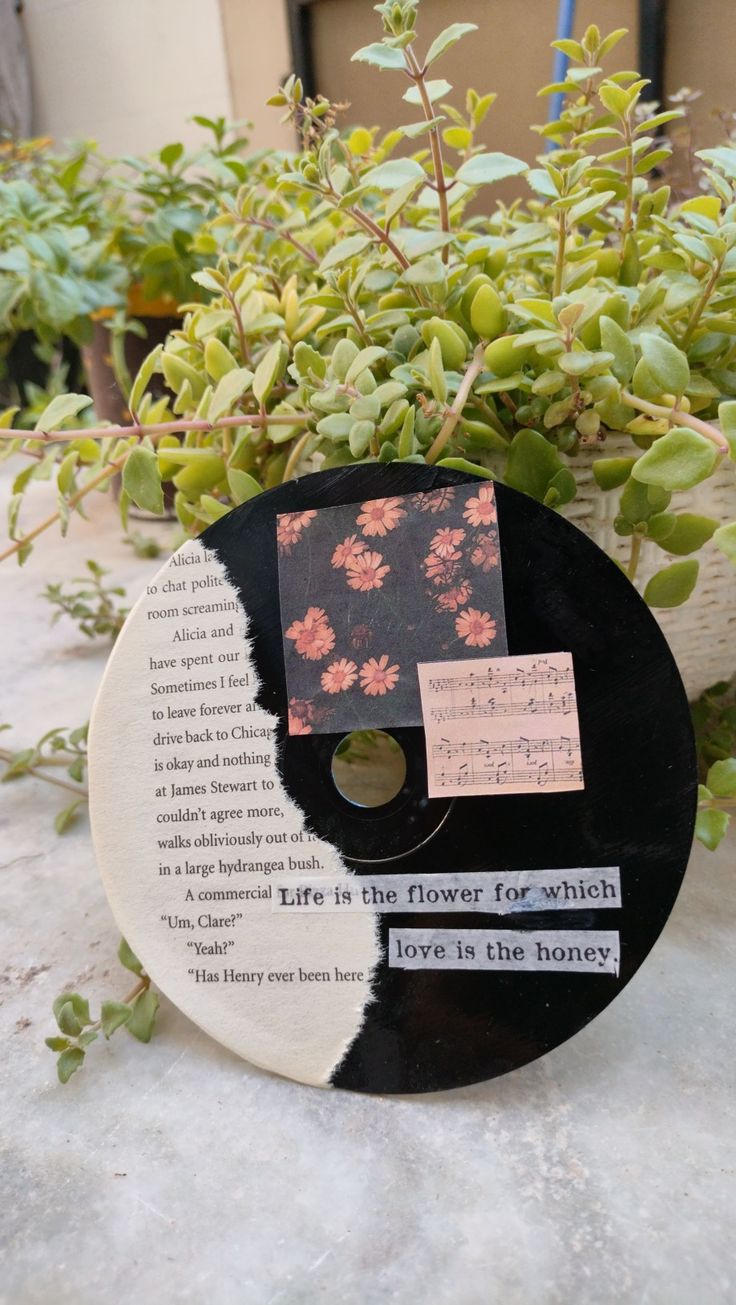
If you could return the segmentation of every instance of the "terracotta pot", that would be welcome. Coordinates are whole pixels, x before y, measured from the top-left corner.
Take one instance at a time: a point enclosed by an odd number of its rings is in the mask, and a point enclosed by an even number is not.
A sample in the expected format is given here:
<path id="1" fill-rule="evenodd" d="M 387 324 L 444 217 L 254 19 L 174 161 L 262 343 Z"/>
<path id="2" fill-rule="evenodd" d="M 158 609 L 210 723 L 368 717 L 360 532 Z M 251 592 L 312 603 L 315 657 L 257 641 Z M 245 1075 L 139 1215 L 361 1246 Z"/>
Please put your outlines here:
<path id="1" fill-rule="evenodd" d="M 93 322 L 93 337 L 91 343 L 82 347 L 82 357 L 90 393 L 93 400 L 96 413 L 100 419 L 116 423 L 124 423 L 130 420 L 130 414 L 115 377 L 110 350 L 110 334 L 104 320 L 99 315 Z M 146 337 L 142 338 L 131 332 L 126 333 L 123 344 L 125 361 L 131 376 L 135 375 L 144 359 L 155 345 L 164 341 L 168 333 L 180 325 L 180 318 L 174 316 L 139 318 L 146 329 Z M 164 392 L 163 378 L 154 374 L 149 388 L 155 397 L 161 397 Z"/>
<path id="2" fill-rule="evenodd" d="M 146 299 L 140 284 L 133 284 L 128 291 L 127 298 L 127 311 L 129 316 L 145 320 L 150 318 L 167 319 L 178 317 L 178 306 L 175 297 L 169 294 L 163 294 L 154 299 Z"/>

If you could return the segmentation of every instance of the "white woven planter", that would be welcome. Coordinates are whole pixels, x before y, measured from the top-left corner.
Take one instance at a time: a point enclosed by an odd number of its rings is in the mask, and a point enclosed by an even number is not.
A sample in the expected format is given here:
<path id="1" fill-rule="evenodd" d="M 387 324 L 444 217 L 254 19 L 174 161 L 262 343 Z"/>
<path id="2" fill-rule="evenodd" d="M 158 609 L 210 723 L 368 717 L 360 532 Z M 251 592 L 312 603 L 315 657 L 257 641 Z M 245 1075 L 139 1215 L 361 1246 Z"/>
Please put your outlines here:
<path id="1" fill-rule="evenodd" d="M 654 610 L 654 614 L 666 636 L 678 664 L 688 695 L 692 699 L 717 680 L 730 678 L 736 670 L 736 572 L 727 558 L 711 541 L 696 554 L 702 564 L 697 586 L 689 601 L 679 608 Z M 582 451 L 571 464 L 578 482 L 577 498 L 563 509 L 564 514 L 611 556 L 624 563 L 629 562 L 630 540 L 617 535 L 613 528 L 619 496 L 619 491 L 601 492 L 593 478 L 592 463 L 599 456 L 631 456 L 633 450 L 630 438 L 624 435 L 609 435 L 604 446 Z M 676 495 L 675 507 L 718 519 L 721 524 L 736 519 L 736 469 L 732 461 L 724 458 L 717 473 L 691 491 Z M 669 555 L 656 545 L 644 542 L 637 577 L 637 587 L 642 590 L 650 576 L 670 561 L 680 560 Z"/>

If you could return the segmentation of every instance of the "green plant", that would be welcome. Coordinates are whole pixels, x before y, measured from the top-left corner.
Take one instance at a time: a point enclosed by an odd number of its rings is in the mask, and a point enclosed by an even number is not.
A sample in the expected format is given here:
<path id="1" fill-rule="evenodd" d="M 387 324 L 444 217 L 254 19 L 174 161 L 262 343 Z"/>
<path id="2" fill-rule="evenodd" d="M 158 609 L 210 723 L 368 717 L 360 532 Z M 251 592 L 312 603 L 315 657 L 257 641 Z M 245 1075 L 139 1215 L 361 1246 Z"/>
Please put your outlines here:
<path id="1" fill-rule="evenodd" d="M 89 575 L 68 582 L 76 587 L 72 590 L 60 583 L 49 583 L 41 595 L 56 609 L 52 618 L 53 624 L 66 614 L 75 621 L 83 634 L 89 638 L 104 635 L 108 636 L 114 641 L 121 629 L 129 610 L 115 601 L 126 594 L 125 587 L 106 585 L 104 577 L 110 573 L 93 560 L 87 560 L 86 565 Z"/>
<path id="2" fill-rule="evenodd" d="M 237 193 L 228 193 L 201 239 L 219 254 L 193 273 L 180 327 L 148 356 L 130 390 L 131 425 L 90 429 L 73 423 L 90 401 L 84 396 L 57 397 L 37 419 L 33 434 L 13 425 L 13 409 L 0 418 L 6 450 L 32 459 L 15 481 L 7 556 L 25 560 L 38 535 L 82 509 L 86 496 L 122 475 L 122 519 L 132 501 L 153 513 L 163 510 L 162 481 L 173 482 L 177 518 L 194 535 L 235 505 L 301 471 L 371 460 L 429 462 L 496 477 L 554 508 L 570 503 L 590 462 L 601 493 L 617 495 L 616 532 L 631 541 L 627 573 L 635 584 L 643 550 L 668 555 L 643 592 L 652 607 L 684 603 L 699 580 L 699 551 L 708 540 L 736 560 L 736 524 L 683 510 L 677 496 L 712 476 L 736 451 L 736 149 L 729 145 L 699 152 L 704 192 L 677 203 L 658 176 L 670 150 L 662 131 L 682 113 L 644 105 L 645 81 L 629 71 L 605 75 L 603 65 L 623 33 L 589 28 L 582 40 L 560 43 L 571 62 L 564 84 L 560 118 L 535 130 L 551 146 L 534 167 L 477 143 L 495 97 L 468 90 L 459 109 L 436 68 L 446 50 L 473 30 L 473 24 L 454 23 L 420 49 L 416 31 L 418 0 L 394 0 L 377 6 L 384 36 L 353 56 L 406 83 L 407 122 L 382 137 L 363 126 L 340 132 L 336 104 L 305 98 L 298 79 L 291 77 L 272 100 L 300 130 L 301 148 L 295 156 L 261 155 L 250 160 Z M 55 475 L 60 508 L 30 529 L 19 525 L 23 498 L 38 476 Z M 525 175 L 529 199 L 468 208 L 498 178 Z M 148 389 L 154 376 L 164 377 L 166 396 L 155 399 Z M 625 435 L 627 447 L 606 448 L 610 434 Z"/>
<path id="3" fill-rule="evenodd" d="M 130 285 L 136 286 L 141 307 L 158 300 L 168 301 L 173 311 L 192 291 L 191 276 L 217 252 L 217 244 L 206 229 L 207 220 L 215 216 L 223 196 L 236 190 L 248 175 L 249 165 L 243 154 L 249 140 L 221 118 L 211 119 L 197 114 L 193 120 L 207 133 L 207 145 L 195 151 L 187 151 L 180 142 L 170 143 L 149 157 L 126 156 L 120 162 L 124 169 L 120 182 L 124 202 L 114 209 L 113 248 L 126 267 Z"/>
<path id="4" fill-rule="evenodd" d="M 94 316 L 110 322 L 114 344 L 138 314 L 167 308 L 173 314 L 179 301 L 191 290 L 190 276 L 216 252 L 216 242 L 203 230 L 223 194 L 236 189 L 248 173 L 241 154 L 247 143 L 221 119 L 196 118 L 208 135 L 208 144 L 195 151 L 186 151 L 182 143 L 170 143 L 148 158 L 104 159 L 91 141 L 59 153 L 50 141 L 27 142 L 0 154 L 0 340 L 11 341 L 20 331 L 31 330 L 46 345 L 65 335 L 78 343 L 90 340 Z"/>
<path id="5" fill-rule="evenodd" d="M 151 536 L 147 536 L 139 531 L 131 531 L 125 537 L 124 542 L 133 548 L 135 555 L 140 558 L 155 559 L 163 552 L 161 542 Z"/>
<path id="6" fill-rule="evenodd" d="M 91 1018 L 88 1000 L 76 992 L 66 991 L 60 994 L 53 1003 L 53 1011 L 60 1033 L 45 1039 L 46 1046 L 57 1055 L 57 1074 L 61 1083 L 66 1083 L 76 1071 L 83 1066 L 88 1046 L 102 1033 L 107 1041 L 119 1028 L 124 1028 L 140 1042 L 147 1043 L 151 1040 L 160 999 L 150 985 L 150 978 L 123 938 L 118 949 L 118 958 L 122 966 L 136 975 L 136 983 L 122 1000 L 109 999 L 102 1001 L 99 1019 Z"/>
<path id="7" fill-rule="evenodd" d="M 34 351 L 39 360 L 48 366 L 49 370 L 44 386 L 28 379 L 23 383 L 24 401 L 22 409 L 18 411 L 18 420 L 29 432 L 33 430 L 36 421 L 47 409 L 52 399 L 66 397 L 69 392 L 69 365 L 61 359 L 59 351 L 55 345 L 37 342 L 34 347 Z M 88 410 L 81 420 L 92 424 L 93 414 Z M 24 456 L 29 457 L 31 450 L 23 449 Z M 53 468 L 53 463 L 49 462 L 49 477 Z M 45 475 L 37 477 L 41 479 L 49 478 Z M 41 460 L 37 453 L 36 460 Z"/>
<path id="8" fill-rule="evenodd" d="M 88 793 L 84 784 L 87 762 L 87 742 L 88 724 L 73 729 L 57 728 L 48 731 L 34 746 L 16 750 L 0 749 L 0 761 L 5 762 L 5 770 L 0 778 L 0 782 L 10 782 L 29 775 L 73 794 L 73 801 L 57 813 L 54 823 L 58 833 L 63 833 L 75 820 L 81 807 L 87 802 Z M 68 779 L 61 778 L 57 768 L 65 769 Z M 0 728 L 2 732 L 12 727 L 4 723 Z"/>
<path id="9" fill-rule="evenodd" d="M 693 723 L 695 731 L 701 780 L 696 828 L 696 836 L 709 850 L 716 848 L 727 831 L 731 817 L 730 812 L 736 805 L 736 677 L 730 681 L 722 681 L 707 689 L 692 706 Z"/>
<path id="10" fill-rule="evenodd" d="M 90 315 L 111 305 L 124 304 L 126 269 L 112 252 L 105 223 L 111 193 L 109 179 L 103 163 L 95 153 L 91 143 L 84 143 L 65 156 L 47 147 L 7 157 L 4 169 L 0 169 L 0 336 L 9 339 L 24 330 L 32 330 L 42 342 L 54 342 L 62 333 L 79 342 L 87 335 Z"/>

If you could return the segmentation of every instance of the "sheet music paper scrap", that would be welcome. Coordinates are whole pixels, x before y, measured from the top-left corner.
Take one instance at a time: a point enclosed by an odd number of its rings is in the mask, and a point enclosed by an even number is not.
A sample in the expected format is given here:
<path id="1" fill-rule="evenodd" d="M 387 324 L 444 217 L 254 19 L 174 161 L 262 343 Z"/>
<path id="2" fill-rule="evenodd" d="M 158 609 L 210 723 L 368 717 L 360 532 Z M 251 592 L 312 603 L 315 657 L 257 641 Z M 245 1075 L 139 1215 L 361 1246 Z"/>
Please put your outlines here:
<path id="1" fill-rule="evenodd" d="M 572 655 L 566 652 L 424 663 L 417 664 L 426 739 L 429 797 L 478 794 L 576 791 L 584 787 Z"/>

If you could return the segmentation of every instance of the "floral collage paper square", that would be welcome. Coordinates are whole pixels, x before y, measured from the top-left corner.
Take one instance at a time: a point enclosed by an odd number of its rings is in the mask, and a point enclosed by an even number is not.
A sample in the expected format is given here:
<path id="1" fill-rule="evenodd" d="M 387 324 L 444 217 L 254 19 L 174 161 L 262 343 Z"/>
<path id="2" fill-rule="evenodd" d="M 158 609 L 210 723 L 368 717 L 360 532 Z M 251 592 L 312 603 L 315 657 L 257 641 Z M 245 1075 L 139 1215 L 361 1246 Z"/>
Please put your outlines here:
<path id="1" fill-rule="evenodd" d="M 291 734 L 314 734 L 393 726 L 418 726 L 423 723 L 416 663 L 477 656 L 484 650 L 495 656 L 507 653 L 497 519 L 493 484 L 489 481 L 326 509 L 279 515 L 277 523 L 281 612 Z"/>

